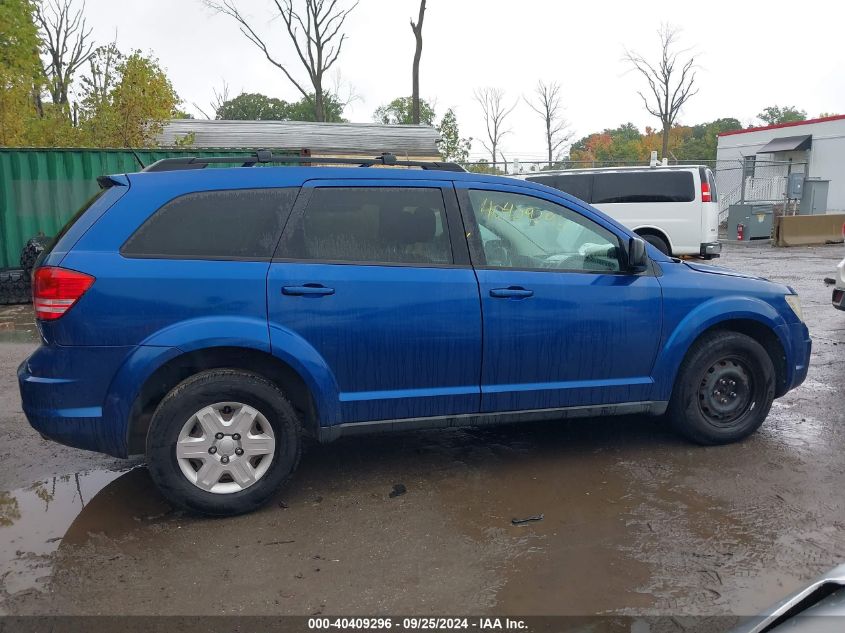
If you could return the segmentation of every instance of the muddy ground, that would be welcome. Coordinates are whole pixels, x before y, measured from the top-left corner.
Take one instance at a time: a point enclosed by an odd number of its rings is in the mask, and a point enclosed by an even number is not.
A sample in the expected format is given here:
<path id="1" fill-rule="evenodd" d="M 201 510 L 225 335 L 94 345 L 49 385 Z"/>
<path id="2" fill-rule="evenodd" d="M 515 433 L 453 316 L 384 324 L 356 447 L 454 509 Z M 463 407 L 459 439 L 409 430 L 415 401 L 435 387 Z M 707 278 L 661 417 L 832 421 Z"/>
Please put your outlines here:
<path id="1" fill-rule="evenodd" d="M 845 314 L 830 307 L 830 289 L 822 284 L 843 254 L 842 245 L 783 250 L 755 247 L 729 247 L 720 264 L 791 284 L 801 293 L 815 348 L 807 383 L 776 402 L 765 426 L 747 442 L 708 449 L 687 444 L 650 418 L 625 418 L 536 424 L 490 430 L 429 431 L 371 438 L 352 438 L 309 448 L 295 477 L 266 508 L 250 516 L 214 521 L 174 512 L 159 496 L 142 465 L 49 444 L 30 429 L 22 414 L 13 370 L 36 344 L 26 308 L 0 310 L 0 614 L 487 614 L 696 614 L 755 613 L 845 558 L 845 432 Z M 516 528 L 510 519 L 540 514 L 545 519 Z M 394 484 L 404 484 L 407 493 L 390 497 Z"/>

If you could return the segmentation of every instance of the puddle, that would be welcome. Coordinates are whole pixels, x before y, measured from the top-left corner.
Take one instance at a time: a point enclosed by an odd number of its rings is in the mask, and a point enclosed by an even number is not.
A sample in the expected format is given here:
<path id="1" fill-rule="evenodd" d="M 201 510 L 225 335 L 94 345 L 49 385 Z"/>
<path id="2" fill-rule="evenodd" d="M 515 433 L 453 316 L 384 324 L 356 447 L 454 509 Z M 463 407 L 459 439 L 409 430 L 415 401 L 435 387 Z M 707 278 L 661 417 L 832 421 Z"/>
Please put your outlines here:
<path id="1" fill-rule="evenodd" d="M 18 305 L 14 306 L 0 306 L 0 343 L 7 342 L 23 343 L 30 342 L 38 342 L 40 338 L 39 333 L 35 324 L 34 316 L 31 305 Z"/>
<path id="2" fill-rule="evenodd" d="M 147 510 L 160 513 L 167 508 L 133 507 L 128 511 L 115 511 L 115 501 L 137 505 L 139 499 L 152 497 L 160 504 L 156 495 L 143 494 L 152 486 L 145 468 L 136 467 L 130 470 L 112 471 L 93 471 L 55 477 L 21 489 L 0 493 L 0 567 L 3 571 L 0 577 L 0 589 L 9 595 L 29 589 L 43 590 L 52 570 L 52 556 L 62 543 L 77 544 L 84 542 L 91 532 L 102 532 L 116 536 L 138 525 Z"/>

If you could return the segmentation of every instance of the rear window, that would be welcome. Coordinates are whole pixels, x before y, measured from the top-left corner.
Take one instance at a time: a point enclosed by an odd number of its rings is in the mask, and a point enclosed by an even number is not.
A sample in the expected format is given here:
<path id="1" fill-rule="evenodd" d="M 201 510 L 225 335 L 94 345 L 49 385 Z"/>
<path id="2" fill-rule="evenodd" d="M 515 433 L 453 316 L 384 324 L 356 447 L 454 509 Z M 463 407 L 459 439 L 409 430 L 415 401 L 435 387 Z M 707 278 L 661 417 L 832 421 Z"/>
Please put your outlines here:
<path id="1" fill-rule="evenodd" d="M 449 264 L 453 262 L 442 193 L 439 188 L 369 187 L 343 188 L 316 188 L 303 216 L 284 241 L 280 251 L 281 257 L 330 262 L 342 262 L 400 264 Z"/>
<path id="2" fill-rule="evenodd" d="M 690 202 L 695 199 L 694 181 L 692 173 L 687 171 L 655 171 L 645 172 L 630 172 L 600 173 L 594 174 L 592 204 L 628 203 Z"/>
<path id="3" fill-rule="evenodd" d="M 584 201 L 589 202 L 591 198 L 591 187 L 593 175 L 580 173 L 578 174 L 558 174 L 540 175 L 528 177 L 527 180 L 549 186 L 565 192 Z"/>
<path id="4" fill-rule="evenodd" d="M 274 189 L 247 189 L 199 192 L 185 195 L 170 201 L 157 210 L 127 241 L 121 251 L 124 255 L 142 257 L 167 257 L 189 259 L 234 259 L 261 260 L 271 258 L 299 188 L 278 188 Z"/>

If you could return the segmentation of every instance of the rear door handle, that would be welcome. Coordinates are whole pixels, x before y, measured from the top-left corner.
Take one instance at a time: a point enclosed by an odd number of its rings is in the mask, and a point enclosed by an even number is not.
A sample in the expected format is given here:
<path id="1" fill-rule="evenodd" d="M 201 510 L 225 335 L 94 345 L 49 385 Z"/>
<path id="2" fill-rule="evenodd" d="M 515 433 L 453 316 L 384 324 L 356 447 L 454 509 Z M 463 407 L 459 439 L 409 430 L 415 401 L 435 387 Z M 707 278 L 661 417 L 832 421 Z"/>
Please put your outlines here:
<path id="1" fill-rule="evenodd" d="M 286 286 L 282 287 L 282 294 L 290 296 L 322 296 L 331 295 L 335 292 L 334 288 L 325 287 L 320 284 L 310 283 L 299 286 Z"/>
<path id="2" fill-rule="evenodd" d="M 531 290 L 516 286 L 512 286 L 507 288 L 501 288 L 491 289 L 489 293 L 492 298 L 525 298 L 533 296 L 534 292 Z"/>

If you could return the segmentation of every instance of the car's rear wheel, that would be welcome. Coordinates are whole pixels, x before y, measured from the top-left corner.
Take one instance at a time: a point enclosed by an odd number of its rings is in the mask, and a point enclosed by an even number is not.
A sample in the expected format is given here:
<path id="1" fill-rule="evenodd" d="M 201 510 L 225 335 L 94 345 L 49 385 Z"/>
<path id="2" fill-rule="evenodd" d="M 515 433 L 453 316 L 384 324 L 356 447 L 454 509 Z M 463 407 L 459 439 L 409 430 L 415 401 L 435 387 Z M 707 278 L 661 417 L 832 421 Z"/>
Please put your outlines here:
<path id="1" fill-rule="evenodd" d="M 671 255 L 669 245 L 666 240 L 665 240 L 659 236 L 651 234 L 645 234 L 640 236 L 644 240 L 656 248 L 662 253 L 666 255 Z"/>
<path id="2" fill-rule="evenodd" d="M 252 511 L 267 501 L 294 470 L 298 463 L 301 451 L 300 424 L 292 407 L 276 385 L 256 374 L 232 369 L 216 369 L 200 373 L 179 384 L 162 401 L 154 414 L 147 438 L 147 461 L 152 478 L 166 498 L 175 505 L 195 512 L 217 516 L 229 516 Z"/>
<path id="3" fill-rule="evenodd" d="M 774 398 L 775 386 L 775 370 L 771 359 L 765 349 L 754 339 L 741 333 L 726 331 L 715 331 L 700 338 L 688 353 L 679 371 L 667 413 L 672 424 L 680 433 L 695 442 L 708 445 L 729 443 L 745 438 L 758 429 L 769 413 Z"/>

